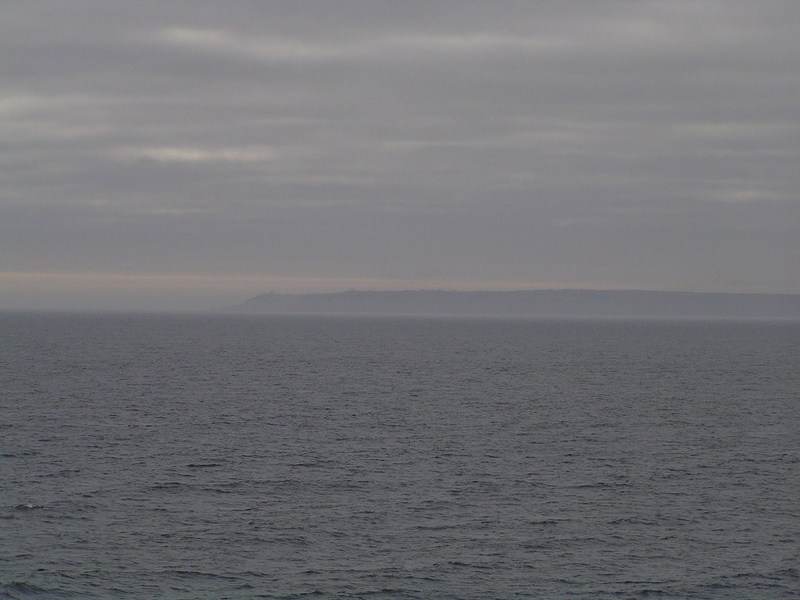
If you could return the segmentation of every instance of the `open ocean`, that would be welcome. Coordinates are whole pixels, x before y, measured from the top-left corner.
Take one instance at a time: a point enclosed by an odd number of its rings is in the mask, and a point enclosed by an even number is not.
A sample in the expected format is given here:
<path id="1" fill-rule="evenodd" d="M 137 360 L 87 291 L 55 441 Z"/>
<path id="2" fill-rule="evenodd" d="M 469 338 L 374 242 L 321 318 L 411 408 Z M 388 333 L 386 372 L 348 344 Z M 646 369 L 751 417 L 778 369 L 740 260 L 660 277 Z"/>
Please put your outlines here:
<path id="1" fill-rule="evenodd" d="M 800 598 L 800 322 L 454 319 L 48 314 L 0 314 L 0 598 L 373 598 L 378 599 L 631 598 Z"/>

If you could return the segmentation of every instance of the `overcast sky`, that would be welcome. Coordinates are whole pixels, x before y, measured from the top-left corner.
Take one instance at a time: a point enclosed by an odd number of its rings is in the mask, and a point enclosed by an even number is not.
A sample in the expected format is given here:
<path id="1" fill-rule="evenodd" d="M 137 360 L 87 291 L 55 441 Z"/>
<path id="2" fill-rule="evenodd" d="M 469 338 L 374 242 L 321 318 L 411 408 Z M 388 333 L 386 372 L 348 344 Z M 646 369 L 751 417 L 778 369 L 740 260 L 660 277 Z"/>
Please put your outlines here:
<path id="1" fill-rule="evenodd" d="M 317 2 L 20 2 L 0 0 L 0 308 L 211 308 L 267 291 L 424 288 L 465 289 L 588 288 L 771 292 L 800 292 L 800 1 L 612 2 L 321 1 Z"/>

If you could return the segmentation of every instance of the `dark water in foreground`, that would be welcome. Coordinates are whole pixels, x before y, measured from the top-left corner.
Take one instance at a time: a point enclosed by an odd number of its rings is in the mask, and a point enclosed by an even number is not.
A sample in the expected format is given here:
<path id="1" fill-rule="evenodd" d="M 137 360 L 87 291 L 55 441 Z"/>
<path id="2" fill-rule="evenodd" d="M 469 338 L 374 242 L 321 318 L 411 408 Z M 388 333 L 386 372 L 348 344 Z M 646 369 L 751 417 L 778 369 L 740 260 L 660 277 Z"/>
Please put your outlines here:
<path id="1" fill-rule="evenodd" d="M 474 598 L 798 598 L 800 589 L 800 323 L 333 319 L 321 318 L 5 315 L 0 316 L 0 598 Z"/>

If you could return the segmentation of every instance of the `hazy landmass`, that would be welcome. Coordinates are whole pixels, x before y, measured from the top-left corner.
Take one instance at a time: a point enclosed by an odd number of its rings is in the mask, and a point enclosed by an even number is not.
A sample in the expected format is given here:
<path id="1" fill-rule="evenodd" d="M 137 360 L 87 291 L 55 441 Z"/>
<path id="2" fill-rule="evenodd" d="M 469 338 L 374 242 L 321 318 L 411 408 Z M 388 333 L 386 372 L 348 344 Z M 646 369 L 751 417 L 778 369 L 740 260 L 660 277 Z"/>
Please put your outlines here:
<path id="1" fill-rule="evenodd" d="M 289 294 L 264 293 L 227 309 L 234 312 L 284 314 L 374 315 L 454 315 L 588 317 L 647 317 L 662 318 L 677 317 L 760 318 L 800 318 L 800 294 L 691 293 L 685 292 L 568 290 L 508 291 L 468 291 L 410 290 L 406 291 L 350 291 L 338 293 Z"/>

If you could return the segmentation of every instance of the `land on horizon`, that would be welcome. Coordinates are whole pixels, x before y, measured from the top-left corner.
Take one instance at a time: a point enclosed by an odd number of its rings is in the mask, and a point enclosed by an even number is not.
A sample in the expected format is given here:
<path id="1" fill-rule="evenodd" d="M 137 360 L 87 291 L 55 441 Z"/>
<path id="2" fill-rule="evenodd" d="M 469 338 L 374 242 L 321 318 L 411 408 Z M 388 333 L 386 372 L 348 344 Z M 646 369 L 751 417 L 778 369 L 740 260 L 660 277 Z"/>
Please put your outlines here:
<path id="1" fill-rule="evenodd" d="M 465 315 L 595 317 L 706 317 L 733 318 L 800 318 L 800 294 L 731 293 L 717 292 L 679 292 L 632 290 L 597 290 L 553 289 L 548 290 L 486 291 L 412 290 L 383 291 L 371 290 L 354 290 L 339 292 L 289 294 L 272 292 L 261 294 L 225 309 L 230 312 L 280 314 L 403 315 Z"/>

